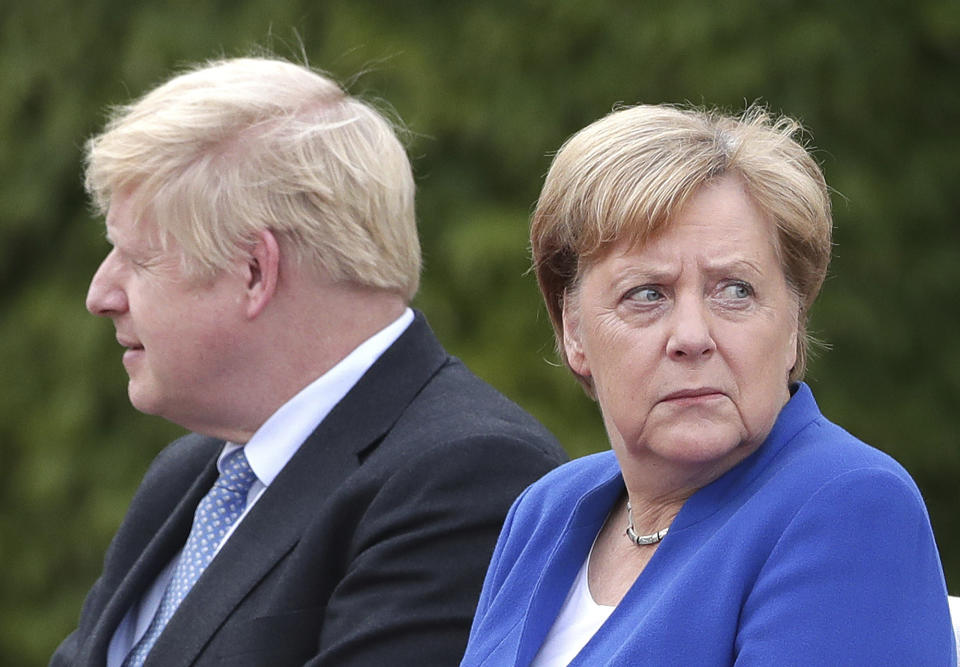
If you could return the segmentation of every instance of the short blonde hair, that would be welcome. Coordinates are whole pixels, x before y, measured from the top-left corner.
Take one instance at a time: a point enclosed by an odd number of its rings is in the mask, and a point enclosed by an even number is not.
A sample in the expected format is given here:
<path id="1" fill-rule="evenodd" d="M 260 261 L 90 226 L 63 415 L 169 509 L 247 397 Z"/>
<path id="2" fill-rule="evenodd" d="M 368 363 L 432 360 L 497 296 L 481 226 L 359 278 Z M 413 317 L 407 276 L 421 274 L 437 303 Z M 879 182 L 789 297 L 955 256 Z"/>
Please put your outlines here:
<path id="1" fill-rule="evenodd" d="M 131 192 L 136 216 L 153 215 L 165 242 L 173 239 L 183 248 L 185 265 L 196 273 L 210 275 L 224 268 L 260 230 L 273 230 L 301 264 L 322 267 L 333 279 L 398 292 L 409 301 L 417 291 L 421 264 L 414 209 L 414 184 L 410 163 L 392 124 L 372 106 L 345 93 L 337 84 L 307 67 L 272 58 L 236 58 L 205 63 L 172 79 L 131 104 L 114 109 L 105 131 L 87 142 L 85 184 L 101 214 L 108 210 L 112 196 L 122 190 Z"/>
<path id="2" fill-rule="evenodd" d="M 553 160 L 532 218 L 531 239 L 534 268 L 556 335 L 559 353 L 569 368 L 563 345 L 563 299 L 575 290 L 581 273 L 614 242 L 625 239 L 641 244 L 668 225 L 696 191 L 712 180 L 728 174 L 739 176 L 757 208 L 776 224 L 779 254 L 784 274 L 799 303 L 797 363 L 790 373 L 789 382 L 803 378 L 810 341 L 806 329 L 810 308 L 822 285 L 830 259 L 832 224 L 829 192 L 820 168 L 799 139 L 802 129 L 798 122 L 786 117 L 772 117 L 763 107 L 753 106 L 735 117 L 718 111 L 661 105 L 642 105 L 617 110 L 583 129 L 565 142 Z M 577 376 L 590 391 L 589 379 Z"/>

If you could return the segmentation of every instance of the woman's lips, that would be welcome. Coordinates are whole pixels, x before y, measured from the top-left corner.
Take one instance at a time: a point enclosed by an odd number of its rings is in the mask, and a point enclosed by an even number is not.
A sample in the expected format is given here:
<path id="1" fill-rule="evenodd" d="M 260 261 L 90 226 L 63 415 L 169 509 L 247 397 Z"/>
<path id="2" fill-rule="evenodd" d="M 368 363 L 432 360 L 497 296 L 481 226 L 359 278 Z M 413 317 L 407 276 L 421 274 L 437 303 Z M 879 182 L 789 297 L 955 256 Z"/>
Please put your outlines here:
<path id="1" fill-rule="evenodd" d="M 661 402 L 677 405 L 692 405 L 722 398 L 726 395 L 718 389 L 709 387 L 704 388 L 686 389 L 673 392 L 664 397 Z"/>

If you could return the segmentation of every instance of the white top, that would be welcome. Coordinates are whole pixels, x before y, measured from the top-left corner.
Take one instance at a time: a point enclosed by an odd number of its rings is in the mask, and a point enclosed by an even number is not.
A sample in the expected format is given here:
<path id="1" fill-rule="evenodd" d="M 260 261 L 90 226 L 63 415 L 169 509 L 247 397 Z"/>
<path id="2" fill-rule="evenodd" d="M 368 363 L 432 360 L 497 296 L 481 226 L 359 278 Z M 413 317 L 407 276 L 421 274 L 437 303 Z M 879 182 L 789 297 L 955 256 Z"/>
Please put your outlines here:
<path id="1" fill-rule="evenodd" d="M 245 447 L 246 456 L 257 479 L 248 491 L 246 508 L 218 545 L 219 551 L 262 494 L 309 436 L 386 350 L 398 339 L 414 319 L 412 310 L 408 308 L 398 319 L 365 341 L 326 373 L 306 387 L 282 406 L 259 428 L 245 445 L 226 443 L 218 459 L 218 469 L 224 457 L 240 447 Z M 179 552 L 162 571 L 140 600 L 132 605 L 115 631 L 108 650 L 107 667 L 120 667 L 127 654 L 146 631 L 156 611 L 179 558 Z"/>
<path id="2" fill-rule="evenodd" d="M 572 661 L 614 611 L 615 607 L 596 603 L 589 590 L 588 575 L 588 567 L 593 548 L 592 546 L 578 573 L 558 615 L 533 661 L 530 667 L 564 667 Z"/>
<path id="3" fill-rule="evenodd" d="M 954 596 L 949 596 L 948 599 L 952 622 L 954 628 L 958 657 L 958 663 L 960 663 L 960 597 Z"/>

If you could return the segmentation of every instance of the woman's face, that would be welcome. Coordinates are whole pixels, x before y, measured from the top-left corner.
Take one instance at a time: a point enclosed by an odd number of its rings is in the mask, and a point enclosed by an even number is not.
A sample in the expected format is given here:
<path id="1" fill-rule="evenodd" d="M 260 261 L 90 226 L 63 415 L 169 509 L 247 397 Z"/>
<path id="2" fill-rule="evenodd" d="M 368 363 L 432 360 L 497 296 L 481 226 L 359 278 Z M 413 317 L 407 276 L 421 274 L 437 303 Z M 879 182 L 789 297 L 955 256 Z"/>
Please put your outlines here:
<path id="1" fill-rule="evenodd" d="M 775 228 L 753 205 L 736 177 L 725 177 L 702 188 L 661 233 L 638 248 L 620 242 L 584 271 L 579 287 L 564 308 L 564 346 L 572 369 L 591 378 L 612 444 L 619 456 L 662 466 L 666 464 L 725 471 L 760 446 L 789 396 L 787 377 L 796 360 L 798 301 L 787 285 L 775 247 Z"/>

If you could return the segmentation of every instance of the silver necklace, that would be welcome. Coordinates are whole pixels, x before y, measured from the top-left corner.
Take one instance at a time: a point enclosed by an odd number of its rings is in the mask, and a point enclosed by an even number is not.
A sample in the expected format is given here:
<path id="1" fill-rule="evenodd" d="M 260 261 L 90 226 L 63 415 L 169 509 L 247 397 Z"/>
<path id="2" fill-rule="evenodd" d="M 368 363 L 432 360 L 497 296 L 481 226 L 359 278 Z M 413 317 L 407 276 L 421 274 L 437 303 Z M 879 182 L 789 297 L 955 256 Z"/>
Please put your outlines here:
<path id="1" fill-rule="evenodd" d="M 661 541 L 668 532 L 669 527 L 663 529 L 651 534 L 643 535 L 638 535 L 635 530 L 633 521 L 631 504 L 627 500 L 627 506 L 628 524 L 626 530 L 626 536 L 638 546 L 643 546 L 655 544 Z"/>

